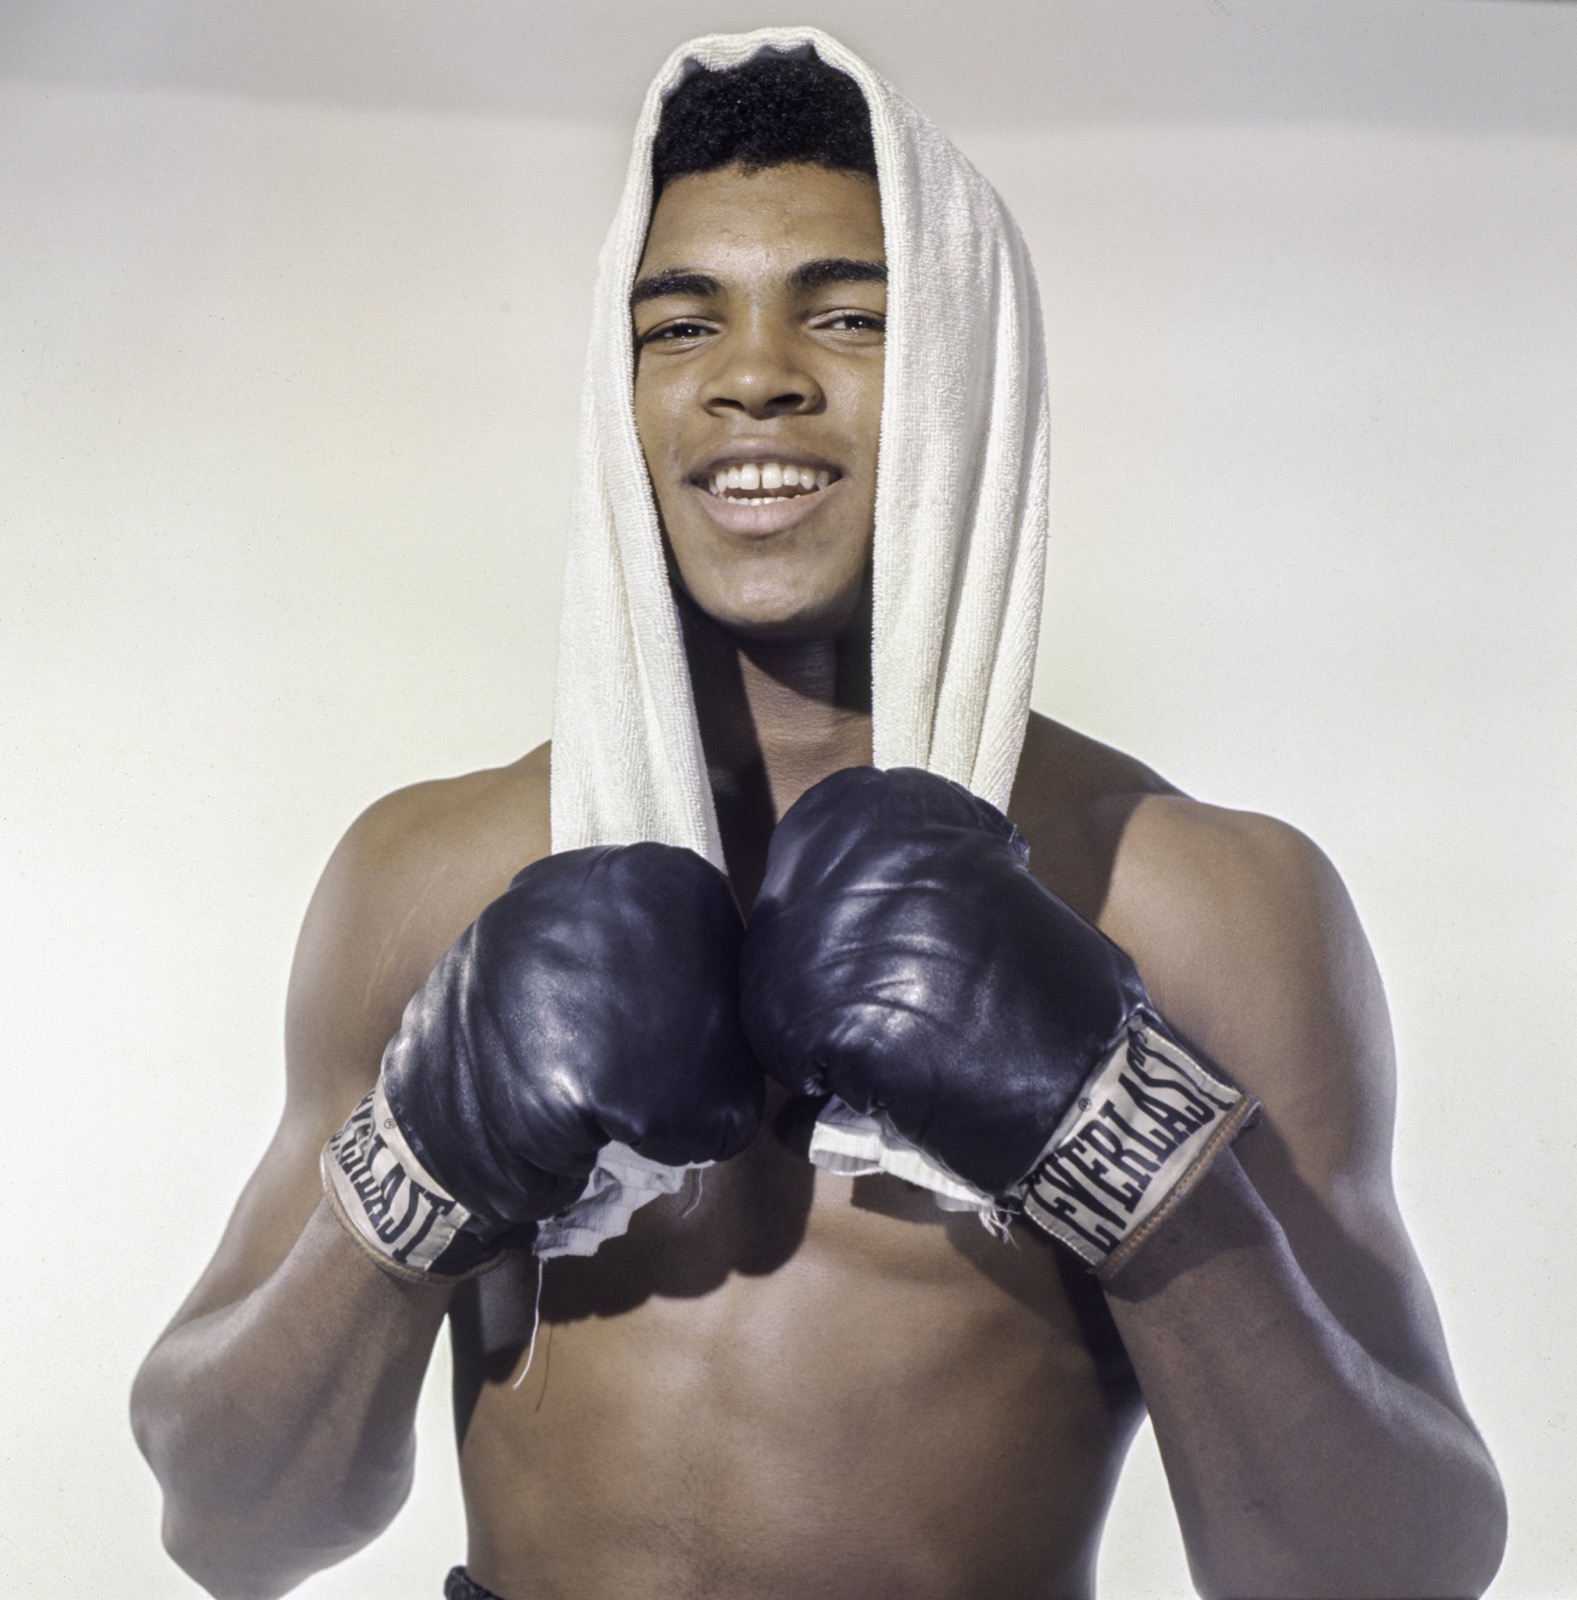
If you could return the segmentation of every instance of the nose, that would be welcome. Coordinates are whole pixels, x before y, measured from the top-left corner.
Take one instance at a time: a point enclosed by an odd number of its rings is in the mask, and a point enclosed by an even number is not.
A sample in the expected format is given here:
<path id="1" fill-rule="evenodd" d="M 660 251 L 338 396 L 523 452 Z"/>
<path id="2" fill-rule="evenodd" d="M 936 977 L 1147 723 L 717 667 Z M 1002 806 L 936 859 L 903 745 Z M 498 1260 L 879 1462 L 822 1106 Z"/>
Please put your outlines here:
<path id="1" fill-rule="evenodd" d="M 760 420 L 777 416 L 809 413 L 822 409 L 826 399 L 821 387 L 802 359 L 802 349 L 790 330 L 772 328 L 753 320 L 730 330 L 717 344 L 715 367 L 703 387 L 702 402 L 708 411 L 718 415 L 735 412 Z"/>

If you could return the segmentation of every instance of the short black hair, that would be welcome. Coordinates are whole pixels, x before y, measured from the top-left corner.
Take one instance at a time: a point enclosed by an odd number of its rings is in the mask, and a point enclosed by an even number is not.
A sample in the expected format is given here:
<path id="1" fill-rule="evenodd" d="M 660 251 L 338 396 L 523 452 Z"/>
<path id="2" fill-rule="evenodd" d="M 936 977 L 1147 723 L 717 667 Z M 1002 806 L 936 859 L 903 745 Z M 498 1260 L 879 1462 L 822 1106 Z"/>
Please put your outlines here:
<path id="1" fill-rule="evenodd" d="M 666 98 L 652 148 L 653 195 L 677 177 L 739 165 L 749 171 L 800 162 L 877 177 L 869 110 L 862 91 L 849 75 L 824 63 L 808 46 L 796 51 L 766 51 L 737 66 L 721 70 L 696 68 Z"/>

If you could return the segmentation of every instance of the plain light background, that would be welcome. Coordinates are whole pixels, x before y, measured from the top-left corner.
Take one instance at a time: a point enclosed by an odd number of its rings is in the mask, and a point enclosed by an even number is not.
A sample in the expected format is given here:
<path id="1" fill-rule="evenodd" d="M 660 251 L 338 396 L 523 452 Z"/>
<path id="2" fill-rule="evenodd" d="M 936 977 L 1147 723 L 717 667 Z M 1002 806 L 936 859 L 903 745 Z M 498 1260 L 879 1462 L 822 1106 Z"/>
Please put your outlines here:
<path id="1" fill-rule="evenodd" d="M 0 1590 L 15 1596 L 194 1594 L 158 1547 L 156 1493 L 124 1423 L 133 1368 L 200 1269 L 281 1108 L 281 1006 L 294 934 L 323 859 L 360 808 L 396 785 L 508 760 L 548 735 L 559 569 L 591 279 L 643 85 L 673 44 L 704 29 L 809 19 L 842 36 L 947 128 L 1016 209 L 1040 268 L 1054 380 L 1054 539 L 1036 706 L 1144 758 L 1201 798 L 1280 814 L 1315 836 L 1344 871 L 1386 974 L 1402 1052 L 1398 1190 L 1441 1303 L 1465 1392 L 1506 1476 L 1514 1523 L 1499 1600 L 1577 1595 L 1573 1217 L 1577 713 L 1577 7 L 1523 0 L 1065 0 L 817 4 L 298 0 L 262 8 L 179 0 L 10 0 L 0 11 L 0 1052 L 7 1312 L 0 1337 Z M 429 1600 L 464 1546 L 440 1354 L 424 1395 L 418 1490 L 387 1536 L 301 1594 Z M 1101 1566 L 1104 1600 L 1189 1593 L 1164 1483 L 1147 1433 L 1119 1493 Z"/>

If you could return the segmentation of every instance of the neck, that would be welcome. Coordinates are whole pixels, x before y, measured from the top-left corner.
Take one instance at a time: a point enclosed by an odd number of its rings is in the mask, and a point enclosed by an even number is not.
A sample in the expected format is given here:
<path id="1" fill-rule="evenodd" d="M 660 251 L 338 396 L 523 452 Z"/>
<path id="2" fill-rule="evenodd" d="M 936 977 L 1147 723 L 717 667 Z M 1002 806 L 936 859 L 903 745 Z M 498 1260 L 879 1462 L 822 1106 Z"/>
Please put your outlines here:
<path id="1" fill-rule="evenodd" d="M 694 698 L 726 856 L 738 896 L 747 908 L 759 884 L 767 844 L 776 822 L 803 792 L 834 771 L 871 762 L 872 743 L 870 697 L 870 616 L 868 598 L 840 635 L 823 639 L 771 641 L 744 639 L 725 630 L 681 595 L 680 612 Z"/>

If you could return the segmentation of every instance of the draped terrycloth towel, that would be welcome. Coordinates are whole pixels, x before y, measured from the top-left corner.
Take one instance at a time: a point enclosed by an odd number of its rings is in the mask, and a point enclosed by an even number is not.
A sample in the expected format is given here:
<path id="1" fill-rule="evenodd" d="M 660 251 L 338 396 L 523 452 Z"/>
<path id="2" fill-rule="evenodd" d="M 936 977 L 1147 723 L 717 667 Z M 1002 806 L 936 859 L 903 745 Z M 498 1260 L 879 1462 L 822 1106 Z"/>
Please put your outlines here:
<path id="1" fill-rule="evenodd" d="M 1027 248 L 1000 198 L 945 136 L 849 50 L 817 29 L 795 27 L 702 37 L 677 49 L 653 81 L 640 116 L 623 196 L 600 259 L 581 418 L 577 487 L 571 515 L 554 710 L 551 799 L 554 850 L 649 839 L 687 847 L 724 866 L 678 618 L 632 406 L 634 358 L 628 297 L 643 250 L 652 204 L 651 147 L 665 97 L 696 67 L 727 68 L 765 52 L 812 52 L 859 84 L 871 113 L 889 279 L 889 298 L 875 517 L 872 670 L 874 761 L 878 767 L 919 766 L 956 780 L 1005 810 L 1025 733 L 1044 582 L 1049 431 L 1043 337 L 1037 290 Z M 864 1118 L 868 1170 L 895 1169 L 879 1152 L 896 1138 Z M 860 1119 L 835 1106 L 844 1153 Z"/>

